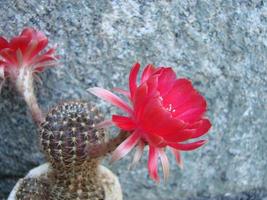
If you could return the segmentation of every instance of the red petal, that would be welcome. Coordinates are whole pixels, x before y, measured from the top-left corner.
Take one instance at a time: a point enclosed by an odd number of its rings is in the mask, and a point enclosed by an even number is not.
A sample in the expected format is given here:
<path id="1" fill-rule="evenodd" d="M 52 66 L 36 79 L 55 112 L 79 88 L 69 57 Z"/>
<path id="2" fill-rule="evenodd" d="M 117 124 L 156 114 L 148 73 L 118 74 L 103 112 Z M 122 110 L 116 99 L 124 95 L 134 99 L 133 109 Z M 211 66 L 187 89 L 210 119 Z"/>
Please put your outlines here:
<path id="1" fill-rule="evenodd" d="M 18 66 L 22 66 L 24 62 L 23 56 L 21 50 L 19 49 L 17 50 L 16 51 L 16 55 Z"/>
<path id="2" fill-rule="evenodd" d="M 159 156 L 161 160 L 164 177 L 165 182 L 168 178 L 169 176 L 169 162 L 167 157 L 166 154 L 162 148 L 160 149 L 159 150 Z"/>
<path id="3" fill-rule="evenodd" d="M 0 60 L 0 66 L 6 66 L 6 62 L 5 62 L 2 60 Z"/>
<path id="4" fill-rule="evenodd" d="M 169 147 L 170 146 L 178 150 L 187 151 L 189 151 L 194 150 L 198 148 L 208 142 L 206 141 L 208 140 L 199 140 L 201 141 L 194 142 L 192 143 L 182 144 L 176 143 L 178 144 L 168 143 Z"/>
<path id="5" fill-rule="evenodd" d="M 148 89 L 147 96 L 148 94 L 148 98 L 155 98 L 153 97 L 158 96 L 159 98 L 160 93 L 158 91 L 158 85 L 159 85 L 158 83 L 159 75 L 155 75 L 151 77 L 143 84 L 147 84 Z"/>
<path id="6" fill-rule="evenodd" d="M 32 59 L 32 63 L 40 63 L 42 62 L 56 60 L 57 58 L 58 57 L 54 55 L 55 51 L 55 48 L 52 48 L 50 49 L 45 53 L 36 57 Z"/>
<path id="7" fill-rule="evenodd" d="M 27 46 L 27 47 L 24 52 L 23 57 L 24 55 L 24 59 L 28 61 L 30 58 L 29 58 L 34 50 L 35 50 L 38 44 L 39 43 L 35 40 L 33 41 L 32 39 Z"/>
<path id="8" fill-rule="evenodd" d="M 135 115 L 135 116 L 138 120 L 140 118 L 143 111 L 145 107 L 147 100 L 147 95 L 148 89 L 147 84 L 142 84 L 142 85 L 138 87 L 135 93 L 135 95 L 133 99 L 133 103 Z"/>
<path id="9" fill-rule="evenodd" d="M 32 68 L 32 70 L 33 68 L 35 72 L 40 72 L 45 71 L 43 70 L 49 67 L 54 67 L 57 63 L 57 61 L 53 59 L 47 61 L 45 61 L 38 63 L 32 63 L 34 62 L 30 63 L 29 67 L 30 65 Z"/>
<path id="10" fill-rule="evenodd" d="M 97 126 L 94 127 L 99 128 L 106 128 L 112 126 L 113 124 L 112 120 L 108 119 L 110 120 L 105 120 L 95 125 Z"/>
<path id="11" fill-rule="evenodd" d="M 43 38 L 45 39 L 39 41 L 35 40 L 32 40 L 30 43 L 28 48 L 26 52 L 24 52 L 28 55 L 24 55 L 28 57 L 26 58 L 29 59 L 29 60 L 36 56 L 41 51 L 45 48 L 48 43 L 48 39 L 47 38 Z"/>
<path id="12" fill-rule="evenodd" d="M 197 138 L 202 136 L 207 133 L 210 128 L 211 128 L 211 124 L 209 120 L 207 119 L 203 119 L 194 124 L 190 126 L 190 128 L 195 129 L 195 133 L 193 134 L 192 134 L 191 138 Z"/>
<path id="13" fill-rule="evenodd" d="M 133 122 L 131 118 L 123 116 L 116 115 L 112 115 L 112 120 L 114 124 L 118 127 L 123 130 L 130 131 L 135 129 L 136 127 L 135 123 Z"/>
<path id="14" fill-rule="evenodd" d="M 148 132 L 152 132 L 155 134 L 161 135 L 161 136 L 173 134 L 177 133 L 177 132 L 185 127 L 185 125 L 183 122 L 176 119 L 172 118 L 171 114 L 162 107 L 158 99 L 152 99 L 152 100 L 148 102 L 142 115 L 142 117 L 140 121 L 142 125 L 143 128 Z"/>
<path id="15" fill-rule="evenodd" d="M 132 162 L 130 166 L 128 167 L 130 168 L 134 167 L 140 160 L 142 156 L 144 150 L 145 144 L 142 140 L 140 140 L 137 146 L 136 151 L 134 155 L 133 161 Z"/>
<path id="16" fill-rule="evenodd" d="M 133 98 L 137 85 L 136 83 L 137 79 L 137 75 L 140 68 L 140 64 L 139 63 L 135 63 L 132 68 L 129 76 L 129 86 L 131 97 Z"/>
<path id="17" fill-rule="evenodd" d="M 57 48 L 51 48 L 43 54 L 41 55 L 44 56 L 49 55 L 53 55 L 55 53 L 56 49 Z"/>
<path id="18" fill-rule="evenodd" d="M 36 33 L 36 30 L 32 28 L 28 27 L 26 28 L 24 28 L 20 35 L 20 36 L 24 36 L 32 38 L 35 33 Z"/>
<path id="19" fill-rule="evenodd" d="M 204 107 L 190 108 L 177 116 L 175 117 L 177 118 L 184 121 L 189 122 L 193 122 L 200 119 L 206 111 L 206 106 Z"/>
<path id="20" fill-rule="evenodd" d="M 153 147 L 154 146 L 149 146 L 149 150 L 148 167 L 149 174 L 151 178 L 151 179 L 157 182 L 159 182 L 158 169 L 158 152 L 157 148 Z"/>
<path id="21" fill-rule="evenodd" d="M 156 69 L 153 65 L 149 64 L 150 65 L 147 65 L 142 74 L 141 79 L 141 84 L 147 80 L 156 70 Z"/>
<path id="22" fill-rule="evenodd" d="M 39 57 L 38 55 L 38 59 L 35 60 L 34 58 L 31 62 L 32 64 L 37 66 L 37 65 L 41 66 L 39 65 L 47 65 L 45 64 L 51 61 L 56 61 L 56 57 L 53 55 L 44 55 L 46 56 L 41 56 Z"/>
<path id="23" fill-rule="evenodd" d="M 47 61 L 49 62 L 38 63 L 37 65 L 33 65 L 34 72 L 38 72 L 36 73 L 40 72 L 43 72 L 46 68 L 50 67 L 54 67 L 57 63 L 56 61 Z"/>
<path id="24" fill-rule="evenodd" d="M 113 88 L 113 91 L 117 92 L 125 96 L 129 99 L 131 98 L 130 95 L 129 91 L 121 89 L 122 88 Z"/>
<path id="25" fill-rule="evenodd" d="M 176 80 L 172 88 L 166 96 L 164 96 L 163 102 L 165 106 L 171 104 L 175 107 L 177 107 L 182 104 L 185 100 L 185 97 L 188 97 L 194 90 L 194 89 L 190 81 L 186 79 L 180 79 Z"/>
<path id="26" fill-rule="evenodd" d="M 0 50 L 8 47 L 8 43 L 6 39 L 2 37 L 0 37 Z"/>
<path id="27" fill-rule="evenodd" d="M 44 33 L 40 31 L 36 31 L 35 35 L 34 36 L 35 39 L 39 41 L 45 40 L 47 38 Z"/>
<path id="28" fill-rule="evenodd" d="M 15 51 L 7 48 L 5 50 L 4 48 L 1 52 L 0 50 L 0 54 L 4 59 L 5 61 L 10 63 L 12 65 L 17 65 L 17 56 Z"/>
<path id="29" fill-rule="evenodd" d="M 19 49 L 21 50 L 23 55 L 24 55 L 28 47 L 29 42 L 30 44 L 31 39 L 32 38 L 19 36 L 17 37 L 12 38 L 11 42 L 10 40 L 9 48 L 15 50 Z"/>
<path id="30" fill-rule="evenodd" d="M 170 117 L 170 114 L 166 112 L 165 111 L 162 107 L 158 99 L 152 99 L 143 107 L 145 107 L 140 120 L 139 120 L 145 130 L 149 132 L 153 132 L 156 130 L 158 130 L 158 127 L 163 123 L 164 123 L 164 125 L 166 120 L 167 122 Z"/>
<path id="31" fill-rule="evenodd" d="M 169 93 L 164 97 L 163 98 L 163 103 L 164 107 L 168 108 L 172 113 L 172 116 L 178 118 L 187 122 L 192 122 L 200 119 L 205 111 L 206 111 L 206 101 L 193 87 L 190 81 L 186 79 L 180 79 L 175 81 L 175 83 Z"/>
<path id="32" fill-rule="evenodd" d="M 155 135 L 152 133 L 153 134 L 147 133 L 143 133 L 142 135 L 143 137 L 149 145 L 152 145 L 158 147 L 162 147 L 160 146 L 164 145 L 164 141 L 163 138 L 157 135 Z"/>
<path id="33" fill-rule="evenodd" d="M 46 38 L 43 39 L 39 41 L 38 40 L 38 44 L 36 48 L 32 53 L 32 56 L 36 55 L 46 47 L 48 43 L 48 39 Z"/>
<path id="34" fill-rule="evenodd" d="M 184 94 L 184 101 L 176 102 L 175 107 L 179 108 L 178 109 L 176 113 L 176 116 L 177 114 L 182 112 L 182 109 L 192 106 L 190 107 L 206 107 L 206 101 L 203 96 L 202 96 L 195 90 L 193 91 L 188 91 L 188 94 Z M 189 94 L 190 92 L 190 96 Z"/>
<path id="35" fill-rule="evenodd" d="M 192 138 L 192 137 L 196 132 L 196 130 L 194 129 L 183 129 L 179 131 L 176 131 L 178 132 L 174 134 L 164 135 L 162 134 L 165 141 L 176 143 L 177 142 L 183 142 Z"/>
<path id="36" fill-rule="evenodd" d="M 38 31 L 33 28 L 28 27 L 26 28 L 21 32 L 20 37 L 26 37 L 30 38 L 34 40 L 40 41 L 45 39 L 46 37 L 44 33 L 40 31 Z"/>
<path id="37" fill-rule="evenodd" d="M 175 157 L 176 161 L 176 162 L 181 169 L 183 169 L 183 163 L 180 151 L 176 149 L 172 148 L 171 149 Z"/>
<path id="38" fill-rule="evenodd" d="M 165 96 L 168 91 L 172 88 L 174 83 L 175 83 L 176 79 L 176 75 L 174 71 L 173 72 L 172 68 L 162 68 L 161 72 L 160 72 L 158 84 L 158 89 L 161 95 L 161 96 Z"/>
<path id="39" fill-rule="evenodd" d="M 112 162 L 116 161 L 120 159 L 130 152 L 135 146 L 139 140 L 140 138 L 140 136 L 138 132 L 136 131 L 134 131 L 126 140 L 119 145 L 113 153 L 112 156 L 111 162 Z"/>
<path id="40" fill-rule="evenodd" d="M 88 91 L 98 97 L 109 102 L 114 105 L 130 114 L 131 115 L 133 111 L 132 110 L 124 101 L 114 94 L 107 90 L 101 88 L 95 87 L 93 88 L 89 88 Z"/>

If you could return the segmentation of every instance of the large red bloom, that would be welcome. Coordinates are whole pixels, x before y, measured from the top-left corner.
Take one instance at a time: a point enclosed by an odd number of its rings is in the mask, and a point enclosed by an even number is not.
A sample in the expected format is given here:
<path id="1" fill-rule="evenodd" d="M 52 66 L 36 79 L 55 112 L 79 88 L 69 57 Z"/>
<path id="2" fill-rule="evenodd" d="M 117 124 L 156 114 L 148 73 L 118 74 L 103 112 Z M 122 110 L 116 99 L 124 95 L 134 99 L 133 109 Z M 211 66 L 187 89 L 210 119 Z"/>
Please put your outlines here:
<path id="1" fill-rule="evenodd" d="M 54 65 L 57 58 L 54 54 L 55 52 L 55 48 L 51 48 L 45 52 L 40 52 L 46 47 L 48 43 L 48 39 L 43 33 L 32 28 L 25 28 L 19 36 L 14 37 L 9 41 L 4 38 L 5 37 L 0 37 L 0 71 L 4 69 L 4 77 L 9 76 L 14 80 L 18 75 L 20 69 L 25 67 L 29 69 L 33 72 L 39 72 L 43 71 L 45 67 L 52 66 Z"/>
<path id="2" fill-rule="evenodd" d="M 112 158 L 113 162 L 123 157 L 132 149 L 137 145 L 137 150 L 134 157 L 134 164 L 140 159 L 145 145 L 149 145 L 149 152 L 148 167 L 150 176 L 154 181 L 159 181 L 158 170 L 158 158 L 160 158 L 163 167 L 164 177 L 168 177 L 169 167 L 168 159 L 165 153 L 166 146 L 170 148 L 175 156 L 179 166 L 181 163 L 180 151 L 188 151 L 196 149 L 206 143 L 206 140 L 201 140 L 188 143 L 184 142 L 192 139 L 197 138 L 205 134 L 210 129 L 211 125 L 210 121 L 203 116 L 206 111 L 206 101 L 193 87 L 191 82 L 186 79 L 177 79 L 176 75 L 172 69 L 168 67 L 159 67 L 157 68 L 152 65 L 148 65 L 144 70 L 142 74 L 140 84 L 136 83 L 140 66 L 137 62 L 131 70 L 129 78 L 129 92 L 121 89 L 116 89 L 116 91 L 121 93 L 128 97 L 131 103 L 130 106 L 117 96 L 106 90 L 99 88 L 92 88 L 88 90 L 97 96 L 106 100 L 126 112 L 128 116 L 112 115 L 112 123 L 123 130 L 129 131 L 131 134 L 114 152 Z"/>

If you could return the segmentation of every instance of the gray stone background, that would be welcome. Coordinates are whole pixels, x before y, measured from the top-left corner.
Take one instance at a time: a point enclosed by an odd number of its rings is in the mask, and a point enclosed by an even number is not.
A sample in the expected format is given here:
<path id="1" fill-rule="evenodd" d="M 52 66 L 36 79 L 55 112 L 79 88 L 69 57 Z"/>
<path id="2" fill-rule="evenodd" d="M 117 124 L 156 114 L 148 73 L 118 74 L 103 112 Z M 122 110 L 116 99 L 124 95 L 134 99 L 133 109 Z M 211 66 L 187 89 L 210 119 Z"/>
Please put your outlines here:
<path id="1" fill-rule="evenodd" d="M 0 0 L 0 34 L 9 37 L 17 34 L 26 26 L 32 26 L 44 31 L 50 40 L 50 44 L 58 44 L 57 52 L 61 56 L 60 65 L 41 74 L 43 85 L 37 85 L 37 94 L 40 103 L 45 110 L 65 99 L 83 99 L 97 103 L 108 119 L 117 109 L 87 93 L 86 89 L 93 86 L 98 86 L 110 89 L 115 86 L 126 88 L 128 72 L 132 64 L 138 60 L 143 66 L 148 63 L 174 67 L 179 77 L 189 77 L 196 87 L 207 99 L 209 107 L 208 115 L 213 123 L 212 129 L 207 136 L 209 143 L 204 147 L 196 151 L 183 154 L 185 168 L 181 171 L 175 164 L 175 160 L 171 158 L 171 175 L 168 182 L 156 185 L 148 178 L 145 155 L 138 167 L 130 171 L 126 168 L 131 159 L 131 155 L 109 167 L 119 176 L 126 200 L 229 199 L 267 199 L 267 47 L 267 0 L 182 0 L 142 1 L 68 0 Z M 45 161 L 39 149 L 36 128 L 31 119 L 24 103 L 11 86 L 5 86 L 0 97 L 0 198 L 4 199 L 18 179 L 24 176 L 27 171 Z"/>

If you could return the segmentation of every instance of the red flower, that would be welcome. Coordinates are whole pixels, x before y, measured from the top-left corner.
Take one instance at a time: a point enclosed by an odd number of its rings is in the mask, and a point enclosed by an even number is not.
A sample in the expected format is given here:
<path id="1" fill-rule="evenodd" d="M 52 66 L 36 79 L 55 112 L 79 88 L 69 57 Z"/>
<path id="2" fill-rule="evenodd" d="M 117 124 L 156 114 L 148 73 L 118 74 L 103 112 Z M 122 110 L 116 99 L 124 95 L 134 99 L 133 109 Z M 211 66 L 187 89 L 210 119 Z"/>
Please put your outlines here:
<path id="1" fill-rule="evenodd" d="M 0 37 L 0 90 L 6 77 L 9 77 L 17 89 L 21 96 L 23 96 L 26 102 L 30 109 L 34 120 L 39 124 L 43 119 L 42 112 L 38 105 L 34 92 L 33 81 L 33 74 L 38 72 L 42 72 L 45 68 L 50 66 L 54 66 L 58 57 L 54 55 L 55 51 L 55 48 L 51 48 L 45 52 L 43 51 L 48 43 L 48 39 L 43 33 L 32 28 L 25 28 L 20 35 L 13 38 L 9 41 L 2 37 Z"/>
<path id="2" fill-rule="evenodd" d="M 33 72 L 39 72 L 43 71 L 45 67 L 52 66 L 54 65 L 57 58 L 54 54 L 55 52 L 55 48 L 52 48 L 45 52 L 41 53 L 42 50 L 46 47 L 48 43 L 48 39 L 43 33 L 32 28 L 25 28 L 20 35 L 13 38 L 8 42 L 4 37 L 0 37 L 0 68 L 4 69 L 5 77 L 8 76 L 15 80 L 18 75 L 20 69 L 25 67 L 29 69 Z"/>
<path id="3" fill-rule="evenodd" d="M 144 70 L 142 74 L 140 84 L 136 85 L 138 71 L 140 66 L 137 62 L 131 70 L 129 78 L 129 92 L 121 89 L 116 89 L 116 91 L 126 95 L 132 103 L 129 105 L 111 92 L 100 88 L 92 88 L 88 90 L 97 96 L 110 102 L 124 111 L 129 115 L 126 116 L 112 115 L 112 123 L 121 129 L 131 132 L 130 136 L 122 143 L 118 147 L 114 152 L 112 158 L 113 161 L 120 159 L 136 146 L 138 147 L 134 157 L 134 164 L 140 159 L 145 145 L 149 145 L 149 152 L 148 167 L 150 176 L 154 181 L 159 181 L 158 170 L 158 158 L 160 158 L 163 167 L 164 177 L 167 178 L 169 171 L 169 166 L 168 159 L 165 153 L 166 147 L 170 148 L 175 156 L 178 164 L 181 165 L 182 163 L 180 155 L 180 151 L 188 151 L 196 149 L 206 143 L 206 140 L 201 140 L 189 143 L 184 143 L 186 141 L 197 138 L 205 134 L 210 129 L 211 125 L 210 121 L 203 116 L 206 111 L 206 101 L 193 87 L 191 82 L 186 79 L 177 79 L 176 75 L 172 69 L 168 67 L 159 67 L 157 68 L 152 65 L 148 65 Z"/>

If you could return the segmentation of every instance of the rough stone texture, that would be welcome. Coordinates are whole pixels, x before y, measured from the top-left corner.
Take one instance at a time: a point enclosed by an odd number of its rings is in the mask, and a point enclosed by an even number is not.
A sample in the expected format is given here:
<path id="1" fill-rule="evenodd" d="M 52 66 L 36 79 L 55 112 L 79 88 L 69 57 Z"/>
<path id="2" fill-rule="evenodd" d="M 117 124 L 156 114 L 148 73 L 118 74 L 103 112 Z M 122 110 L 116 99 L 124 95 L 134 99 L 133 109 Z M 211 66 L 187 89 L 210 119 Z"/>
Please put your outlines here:
<path id="1" fill-rule="evenodd" d="M 43 86 L 38 85 L 38 96 L 40 104 L 46 109 L 64 99 L 76 99 L 80 98 L 96 102 L 107 117 L 116 109 L 88 94 L 85 89 L 95 85 L 107 88 L 118 87 L 126 87 L 127 75 L 132 63 L 138 60 L 144 65 L 148 63 L 173 66 L 178 75 L 192 79 L 194 84 L 208 100 L 209 108 L 208 115 L 213 123 L 213 127 L 207 137 L 210 141 L 207 145 L 197 151 L 184 154 L 185 169 L 181 171 L 171 158 L 171 176 L 168 182 L 157 185 L 148 179 L 145 156 L 136 169 L 128 172 L 127 165 L 131 160 L 130 156 L 110 167 L 120 178 L 123 188 L 125 200 L 142 200 L 212 199 L 266 199 L 267 171 L 267 124 L 267 2 L 263 0 L 198 0 L 126 1 L 83 0 L 79 1 L 41 0 L 0 0 L 0 35 L 11 36 L 21 31 L 24 26 L 32 26 L 42 30 L 50 37 L 51 44 L 58 43 L 58 53 L 61 57 L 61 65 L 42 74 Z M 0 98 L 0 198 L 5 198 L 17 179 L 25 174 L 28 170 L 45 161 L 39 150 L 36 128 L 27 113 L 25 105 L 21 98 L 17 97 L 11 86 L 5 86 Z"/>

